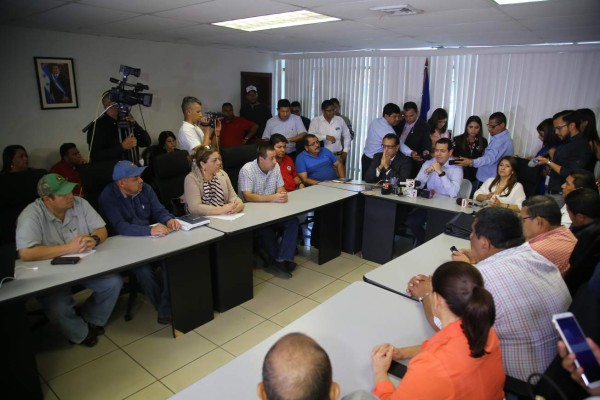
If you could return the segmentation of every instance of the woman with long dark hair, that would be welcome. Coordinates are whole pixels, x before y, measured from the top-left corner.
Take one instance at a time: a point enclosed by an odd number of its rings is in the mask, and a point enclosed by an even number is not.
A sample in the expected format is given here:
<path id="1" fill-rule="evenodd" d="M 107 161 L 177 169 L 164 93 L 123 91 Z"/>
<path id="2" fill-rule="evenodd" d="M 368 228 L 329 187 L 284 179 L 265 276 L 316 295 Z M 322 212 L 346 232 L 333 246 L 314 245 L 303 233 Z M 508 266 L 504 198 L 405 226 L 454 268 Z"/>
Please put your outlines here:
<path id="1" fill-rule="evenodd" d="M 556 148 L 560 143 L 560 139 L 556 134 L 554 130 L 553 119 L 551 118 L 547 118 L 540 123 L 537 127 L 538 137 L 542 143 L 542 148 L 537 153 L 534 158 L 539 156 L 551 158 Z M 544 195 L 546 190 L 545 184 L 546 178 L 550 168 L 546 165 L 542 165 L 542 173 L 536 189 L 536 194 Z"/>
<path id="2" fill-rule="evenodd" d="M 0 173 L 4 174 L 7 173 L 26 171 L 29 167 L 28 160 L 28 156 L 27 152 L 23 146 L 19 145 L 9 145 L 4 148 L 3 153 L 3 164 L 2 169 Z"/>
<path id="3" fill-rule="evenodd" d="M 483 125 L 481 119 L 477 116 L 470 116 L 466 121 L 464 133 L 454 137 L 454 145 L 453 156 L 456 158 L 465 157 L 471 159 L 475 159 L 481 157 L 489 142 L 483 136 Z M 471 167 L 463 167 L 463 177 L 475 184 L 476 178 L 477 168 Z"/>
<path id="4" fill-rule="evenodd" d="M 478 399 L 501 400 L 504 396 L 503 387 L 505 379 L 499 340 L 492 326 L 495 320 L 495 305 L 492 295 L 485 289 L 481 273 L 469 263 L 458 261 L 452 261 L 443 264 L 436 269 L 431 279 L 432 293 L 424 296 L 431 296 L 433 313 L 441 323 L 441 330 L 421 345 L 402 348 L 396 348 L 390 344 L 385 344 L 375 347 L 371 355 L 372 364 L 375 375 L 375 387 L 373 393 L 381 399 L 459 399 L 463 400 Z M 396 389 L 386 374 L 393 359 L 405 359 L 412 358 L 408 366 L 408 370 Z"/>
<path id="5" fill-rule="evenodd" d="M 496 177 L 487 179 L 473 195 L 473 199 L 477 201 L 484 202 L 491 206 L 496 206 L 505 208 L 509 208 L 516 212 L 520 212 L 521 204 L 526 198 L 523 187 L 518 181 L 517 176 L 517 162 L 515 158 L 511 156 L 505 156 L 500 159 L 497 168 L 497 173 Z"/>
<path id="6" fill-rule="evenodd" d="M 595 157 L 593 163 L 595 165 L 590 165 L 591 170 L 593 171 L 597 161 L 600 161 L 600 139 L 597 128 L 596 117 L 594 113 L 591 109 L 586 108 L 582 109 L 579 109 L 576 111 L 579 116 L 581 121 L 580 126 L 581 133 L 583 133 L 589 144 Z"/>

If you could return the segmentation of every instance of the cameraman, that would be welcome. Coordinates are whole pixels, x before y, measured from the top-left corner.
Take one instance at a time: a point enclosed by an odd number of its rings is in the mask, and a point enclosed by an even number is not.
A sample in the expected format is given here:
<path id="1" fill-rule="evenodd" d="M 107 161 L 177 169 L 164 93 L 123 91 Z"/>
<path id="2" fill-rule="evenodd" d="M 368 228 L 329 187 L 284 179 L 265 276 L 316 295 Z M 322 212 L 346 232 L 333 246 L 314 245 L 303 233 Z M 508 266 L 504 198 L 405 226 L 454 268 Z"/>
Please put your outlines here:
<path id="1" fill-rule="evenodd" d="M 202 117 L 202 104 L 197 98 L 189 96 L 185 96 L 182 102 L 182 110 L 184 117 L 184 121 L 177 135 L 177 139 L 181 148 L 186 150 L 191 154 L 197 150 L 201 149 L 208 150 L 212 148 L 216 149 L 221 130 L 221 123 L 217 118 L 214 122 L 214 132 L 211 133 L 211 127 L 207 125 L 210 121 L 210 118 Z M 200 122 L 201 126 L 197 126 Z"/>
<path id="2" fill-rule="evenodd" d="M 90 163 L 113 160 L 116 161 L 123 160 L 127 160 L 131 161 L 137 165 L 140 159 L 138 146 L 147 147 L 151 145 L 151 139 L 149 135 L 141 126 L 137 124 L 133 116 L 128 112 L 126 119 L 131 129 L 132 135 L 123 139 L 120 136 L 117 123 L 118 117 L 118 104 L 113 102 L 109 97 L 110 91 L 104 91 L 102 99 L 102 103 L 106 111 L 104 115 L 97 120 L 95 124 L 90 127 L 87 132 L 87 140 L 90 150 Z"/>

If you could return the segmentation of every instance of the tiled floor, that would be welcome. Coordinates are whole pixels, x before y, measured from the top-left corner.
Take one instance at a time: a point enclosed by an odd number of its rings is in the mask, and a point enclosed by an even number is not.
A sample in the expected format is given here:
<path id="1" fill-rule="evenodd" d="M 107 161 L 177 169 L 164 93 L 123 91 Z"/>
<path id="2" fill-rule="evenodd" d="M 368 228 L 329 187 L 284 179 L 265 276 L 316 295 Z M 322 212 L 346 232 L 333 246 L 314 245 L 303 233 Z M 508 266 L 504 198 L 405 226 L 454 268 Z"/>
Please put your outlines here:
<path id="1" fill-rule="evenodd" d="M 41 348 L 37 360 L 46 399 L 165 399 L 228 362 L 323 302 L 377 266 L 357 256 L 344 253 L 338 258 L 319 266 L 316 262 L 317 251 L 301 247 L 301 253 L 296 259 L 298 267 L 290 280 L 282 280 L 262 270 L 254 270 L 254 299 L 223 313 L 216 313 L 214 320 L 176 339 L 172 339 L 170 327 L 157 324 L 155 311 L 149 303 L 142 301 L 131 322 L 123 321 L 124 297 L 119 301 L 113 317 L 96 347 L 92 348 L 69 344 L 52 326 L 46 325 L 39 335 Z"/>

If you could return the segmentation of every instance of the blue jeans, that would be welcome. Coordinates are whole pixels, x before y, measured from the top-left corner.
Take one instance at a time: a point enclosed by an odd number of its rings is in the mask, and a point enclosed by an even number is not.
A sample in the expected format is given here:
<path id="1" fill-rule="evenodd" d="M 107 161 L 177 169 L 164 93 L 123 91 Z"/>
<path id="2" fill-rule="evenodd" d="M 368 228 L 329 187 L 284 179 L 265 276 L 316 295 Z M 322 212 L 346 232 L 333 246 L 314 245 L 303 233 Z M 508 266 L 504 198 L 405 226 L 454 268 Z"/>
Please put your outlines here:
<path id="1" fill-rule="evenodd" d="M 114 273 L 80 282 L 81 285 L 92 290 L 93 294 L 84 304 L 81 310 L 82 318 L 75 313 L 75 303 L 72 296 L 70 287 L 64 287 L 46 295 L 38 296 L 38 300 L 43 306 L 48 319 L 59 326 L 64 335 L 71 341 L 75 343 L 81 343 L 88 334 L 87 321 L 97 326 L 105 326 L 113 310 L 122 286 L 122 278 Z"/>
<path id="2" fill-rule="evenodd" d="M 163 275 L 163 285 L 162 290 L 156 280 L 151 265 L 143 265 L 132 270 L 144 294 L 148 297 L 158 313 L 159 318 L 172 316 L 170 303 L 166 267 L 164 262 L 161 268 Z"/>
<path id="3" fill-rule="evenodd" d="M 266 250 L 270 258 L 270 259 L 280 261 L 293 261 L 297 245 L 298 231 L 298 220 L 295 216 L 291 218 L 267 227 L 258 229 L 257 232 L 261 246 Z M 281 241 L 278 247 L 275 231 L 276 228 L 282 228 L 283 232 L 282 231 Z"/>

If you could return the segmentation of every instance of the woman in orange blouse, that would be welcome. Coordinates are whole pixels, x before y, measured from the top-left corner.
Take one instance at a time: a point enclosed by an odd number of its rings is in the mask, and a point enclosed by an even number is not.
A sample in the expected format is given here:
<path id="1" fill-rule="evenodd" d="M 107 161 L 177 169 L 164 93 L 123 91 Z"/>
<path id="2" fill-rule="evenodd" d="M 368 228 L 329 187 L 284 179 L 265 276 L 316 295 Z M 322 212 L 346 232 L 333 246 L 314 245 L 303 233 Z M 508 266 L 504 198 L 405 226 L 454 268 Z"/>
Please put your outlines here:
<path id="1" fill-rule="evenodd" d="M 499 341 L 492 327 L 495 320 L 495 308 L 492 295 L 483 287 L 483 279 L 479 271 L 469 263 L 453 261 L 441 265 L 434 273 L 432 279 L 432 305 L 434 314 L 441 322 L 441 330 L 421 345 L 403 348 L 396 348 L 389 344 L 378 345 L 372 352 L 371 359 L 375 376 L 375 387 L 373 392 L 379 399 L 425 399 L 429 400 L 442 399 L 491 399 L 504 399 L 503 387 L 505 378 L 502 362 Z M 407 372 L 396 389 L 386 375 L 392 359 L 401 359 L 413 357 L 408 366 Z"/>

